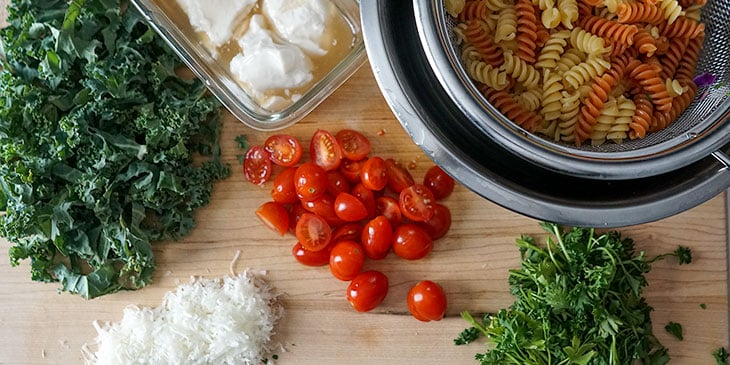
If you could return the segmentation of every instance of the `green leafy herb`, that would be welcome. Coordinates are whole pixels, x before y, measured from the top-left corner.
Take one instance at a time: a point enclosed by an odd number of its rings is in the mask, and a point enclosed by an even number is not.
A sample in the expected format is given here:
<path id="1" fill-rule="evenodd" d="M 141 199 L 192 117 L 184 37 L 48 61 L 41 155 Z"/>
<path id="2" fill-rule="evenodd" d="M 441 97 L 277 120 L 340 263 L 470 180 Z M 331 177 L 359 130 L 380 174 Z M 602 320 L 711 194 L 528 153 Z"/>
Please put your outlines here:
<path id="1" fill-rule="evenodd" d="M 247 136 L 245 135 L 239 135 L 235 137 L 235 141 L 237 144 L 239 149 L 244 149 L 244 150 L 248 149 L 249 145 L 248 143 Z"/>
<path id="2" fill-rule="evenodd" d="M 719 347 L 721 348 L 716 349 L 712 354 L 717 364 L 718 365 L 726 365 L 728 360 L 729 357 L 730 359 L 730 354 L 728 353 L 724 347 Z"/>
<path id="3" fill-rule="evenodd" d="M 701 303 L 700 305 L 701 309 L 705 310 L 707 307 L 705 303 Z"/>
<path id="4" fill-rule="evenodd" d="M 645 364 L 666 364 L 669 360 L 668 352 L 653 335 L 649 313 L 653 310 L 642 297 L 642 292 L 647 283 L 645 276 L 650 270 L 650 263 L 667 256 L 678 256 L 681 262 L 689 262 L 689 249 L 683 247 L 672 253 L 648 260 L 644 253 L 635 251 L 633 240 L 621 237 L 619 232 L 598 233 L 592 228 L 577 228 L 567 229 L 551 223 L 543 223 L 542 227 L 549 233 L 544 247 L 537 244 L 534 238 L 524 235 L 515 241 L 522 258 L 521 269 L 510 270 L 509 281 L 511 292 L 516 298 L 511 306 L 477 320 L 465 311 L 461 316 L 471 325 L 454 340 L 458 344 L 471 342 L 481 334 L 489 339 L 486 352 L 475 355 L 480 364 L 629 364 L 638 360 Z"/>
<path id="5" fill-rule="evenodd" d="M 681 324 L 674 322 L 670 321 L 665 327 L 665 330 L 671 334 L 675 337 L 680 340 L 683 340 L 683 330 Z"/>
<path id="6" fill-rule="evenodd" d="M 91 298 L 121 290 L 140 288 L 149 283 L 155 267 L 151 242 L 178 238 L 187 234 L 195 224 L 193 211 L 209 202 L 213 182 L 229 175 L 229 168 L 221 163 L 218 142 L 220 123 L 220 106 L 200 81 L 177 77 L 178 58 L 126 0 L 13 0 L 8 7 L 8 26 L 0 31 L 3 66 L 0 72 L 0 181 L 6 213 L 0 217 L 0 234 L 13 244 L 9 251 L 11 265 L 18 265 L 21 260 L 29 259 L 31 280 L 62 283 L 59 289 Z"/>

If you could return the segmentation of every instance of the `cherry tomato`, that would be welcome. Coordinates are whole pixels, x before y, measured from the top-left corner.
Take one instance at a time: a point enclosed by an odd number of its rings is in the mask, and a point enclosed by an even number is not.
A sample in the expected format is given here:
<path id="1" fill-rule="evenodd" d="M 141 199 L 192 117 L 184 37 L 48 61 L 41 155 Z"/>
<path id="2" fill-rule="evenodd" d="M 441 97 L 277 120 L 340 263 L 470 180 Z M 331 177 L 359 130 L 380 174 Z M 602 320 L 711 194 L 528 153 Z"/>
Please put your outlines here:
<path id="1" fill-rule="evenodd" d="M 394 231 L 392 241 L 393 252 L 400 257 L 409 260 L 415 260 L 423 258 L 431 252 L 433 248 L 433 241 L 426 232 L 415 224 L 404 224 L 397 227 Z"/>
<path id="2" fill-rule="evenodd" d="M 264 149 L 269 152 L 271 161 L 279 166 L 290 167 L 296 165 L 302 157 L 303 149 L 301 143 L 295 138 L 289 135 L 283 134 L 276 134 L 267 138 L 264 143 Z"/>
<path id="3" fill-rule="evenodd" d="M 437 200 L 443 199 L 451 194 L 455 186 L 455 180 L 438 166 L 433 166 L 425 173 L 423 185 L 430 189 Z"/>
<path id="4" fill-rule="evenodd" d="M 409 310 L 416 319 L 426 322 L 431 321 L 439 321 L 444 317 L 447 305 L 446 296 L 441 286 L 434 282 L 429 280 L 424 280 L 419 282 L 410 289 L 407 298 L 407 302 Z"/>
<path id="5" fill-rule="evenodd" d="M 360 179 L 364 186 L 371 190 L 379 191 L 385 188 L 388 180 L 387 169 L 385 161 L 381 157 L 374 156 L 365 161 L 361 169 Z"/>
<path id="6" fill-rule="evenodd" d="M 320 166 L 326 171 L 330 171 L 338 168 L 339 167 L 343 157 L 342 149 L 334 136 L 329 131 L 317 129 L 314 133 L 310 142 L 310 157 L 316 164 Z"/>
<path id="7" fill-rule="evenodd" d="M 381 272 L 373 270 L 368 270 L 357 275 L 349 284 L 347 290 L 347 297 L 348 301 L 355 310 L 359 312 L 366 312 L 372 310 L 382 303 L 386 296 L 388 291 L 388 279 L 386 275 Z"/>
<path id="8" fill-rule="evenodd" d="M 292 248 L 292 254 L 298 262 L 304 265 L 309 266 L 321 266 L 328 265 L 332 246 L 330 243 L 325 249 L 318 251 L 310 251 L 305 249 L 301 244 L 302 243 L 297 242 Z"/>
<path id="9" fill-rule="evenodd" d="M 365 256 L 361 247 L 357 242 L 351 241 L 340 241 L 334 245 L 330 254 L 329 263 L 329 267 L 332 274 L 338 279 L 344 281 L 349 281 L 355 278 L 360 273 L 365 261 Z"/>
<path id="10" fill-rule="evenodd" d="M 435 203 L 434 206 L 434 214 L 430 219 L 424 222 L 419 222 L 417 223 L 434 241 L 444 236 L 449 230 L 451 223 L 451 214 L 449 208 L 441 204 Z"/>
<path id="11" fill-rule="evenodd" d="M 300 204 L 294 204 L 289 211 L 289 230 L 292 234 L 296 234 L 296 225 L 301 218 L 302 214 L 307 213 L 307 210 Z"/>
<path id="12" fill-rule="evenodd" d="M 318 215 L 324 219 L 332 227 L 338 226 L 346 222 L 339 217 L 335 211 L 335 201 L 329 193 L 326 193 L 318 198 L 310 201 L 303 201 L 301 204 L 307 211 Z"/>
<path id="13" fill-rule="evenodd" d="M 339 193 L 344 192 L 348 192 L 352 189 L 349 181 L 342 173 L 337 170 L 327 172 L 328 180 L 328 191 L 331 195 L 336 197 Z"/>
<path id="14" fill-rule="evenodd" d="M 284 170 L 276 176 L 273 182 L 273 186 L 271 192 L 272 199 L 277 202 L 283 204 L 293 204 L 299 201 L 294 183 L 294 177 L 297 169 L 292 167 Z"/>
<path id="15" fill-rule="evenodd" d="M 392 244 L 392 240 L 393 230 L 391 225 L 387 218 L 381 215 L 376 217 L 364 225 L 361 235 L 361 243 L 367 257 L 376 260 L 386 258 Z"/>
<path id="16" fill-rule="evenodd" d="M 399 203 L 395 198 L 388 196 L 382 196 L 377 198 L 376 199 L 376 214 L 385 216 L 391 224 L 394 227 L 400 224 L 402 220 L 402 214 L 400 210 Z"/>
<path id="17" fill-rule="evenodd" d="M 324 218 L 312 213 L 303 213 L 296 225 L 295 234 L 298 240 L 305 249 L 312 251 L 319 251 L 325 248 L 331 240 L 331 228 Z"/>
<path id="18" fill-rule="evenodd" d="M 371 218 L 375 216 L 376 205 L 375 204 L 375 196 L 373 192 L 365 187 L 361 182 L 353 187 L 351 194 L 356 197 L 361 201 L 362 201 L 366 208 L 368 213 L 366 218 Z"/>
<path id="19" fill-rule="evenodd" d="M 248 181 L 256 185 L 261 185 L 268 181 L 271 173 L 272 167 L 269 154 L 262 146 L 252 146 L 245 155 L 243 165 L 244 175 Z"/>
<path id="20" fill-rule="evenodd" d="M 364 160 L 359 160 L 355 161 L 346 159 L 344 159 L 341 164 L 339 170 L 345 177 L 349 181 L 354 184 L 360 182 L 361 180 L 360 176 L 363 163 L 366 161 Z"/>
<path id="21" fill-rule="evenodd" d="M 288 231 L 289 223 L 289 213 L 283 205 L 273 201 L 269 201 L 261 205 L 255 212 L 258 218 L 269 228 L 277 232 L 282 236 Z"/>
<path id="22" fill-rule="evenodd" d="M 360 242 L 361 234 L 364 226 L 360 223 L 350 222 L 352 223 L 346 223 L 338 227 L 333 231 L 331 241 L 336 242 L 347 240 L 351 241 Z"/>
<path id="23" fill-rule="evenodd" d="M 361 133 L 357 131 L 348 129 L 344 129 L 337 132 L 335 136 L 342 149 L 343 155 L 346 158 L 352 160 L 360 160 L 365 158 L 371 151 L 371 145 L 369 140 Z"/>
<path id="24" fill-rule="evenodd" d="M 433 205 L 435 204 L 435 199 L 432 192 L 426 187 L 420 184 L 415 184 L 401 191 L 399 198 L 399 204 L 402 214 L 407 218 L 414 221 L 421 222 L 431 219 L 434 213 Z"/>
<path id="25" fill-rule="evenodd" d="M 388 177 L 387 188 L 396 193 L 400 193 L 401 191 L 415 183 L 415 181 L 409 171 L 399 163 L 392 159 L 385 159 L 386 164 Z"/>
<path id="26" fill-rule="evenodd" d="M 297 167 L 294 177 L 294 185 L 298 198 L 304 201 L 308 201 L 317 199 L 327 192 L 328 182 L 327 174 L 323 168 L 311 162 L 307 162 Z"/>
<path id="27" fill-rule="evenodd" d="M 363 202 L 356 197 L 348 193 L 343 192 L 336 196 L 334 204 L 334 211 L 339 218 L 348 222 L 353 222 L 361 220 L 367 217 L 368 211 Z"/>

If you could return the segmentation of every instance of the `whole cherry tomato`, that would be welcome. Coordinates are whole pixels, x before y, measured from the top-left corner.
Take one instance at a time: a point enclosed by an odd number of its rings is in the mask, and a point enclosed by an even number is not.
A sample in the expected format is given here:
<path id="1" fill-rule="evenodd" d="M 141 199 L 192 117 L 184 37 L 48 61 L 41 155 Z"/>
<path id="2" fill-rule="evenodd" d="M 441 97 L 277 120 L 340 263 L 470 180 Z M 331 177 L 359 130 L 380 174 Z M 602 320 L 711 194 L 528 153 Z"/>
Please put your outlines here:
<path id="1" fill-rule="evenodd" d="M 433 206 L 436 202 L 432 192 L 426 187 L 420 184 L 415 184 L 401 191 L 399 198 L 399 204 L 402 214 L 407 218 L 414 221 L 421 222 L 429 220 L 434 215 Z"/>
<path id="2" fill-rule="evenodd" d="M 345 221 L 340 218 L 335 211 L 335 201 L 329 193 L 326 193 L 321 196 L 313 200 L 306 201 L 302 201 L 301 205 L 309 212 L 316 214 L 325 219 L 330 226 L 333 227 L 343 224 Z"/>
<path id="3" fill-rule="evenodd" d="M 326 171 L 336 170 L 339 167 L 343 157 L 342 149 L 334 136 L 329 131 L 318 129 L 313 135 L 310 142 L 310 157 L 314 163 L 322 167 Z"/>
<path id="4" fill-rule="evenodd" d="M 349 129 L 343 129 L 336 133 L 335 137 L 342 149 L 344 157 L 351 160 L 360 160 L 365 158 L 370 153 L 371 147 L 370 140 L 361 133 L 357 131 Z"/>
<path id="5" fill-rule="evenodd" d="M 283 170 L 274 178 L 271 194 L 272 199 L 277 202 L 283 204 L 293 204 L 299 202 L 299 201 L 294 182 L 294 177 L 296 172 L 296 168 L 291 167 Z"/>
<path id="6" fill-rule="evenodd" d="M 438 166 L 433 166 L 425 173 L 423 185 L 430 189 L 437 200 L 443 199 L 450 195 L 454 189 L 455 185 L 455 180 Z"/>
<path id="7" fill-rule="evenodd" d="M 277 232 L 282 236 L 288 231 L 289 223 L 289 213 L 283 205 L 273 201 L 269 201 L 261 205 L 255 212 L 258 218 L 269 228 Z"/>
<path id="8" fill-rule="evenodd" d="M 345 221 L 350 222 L 359 221 L 367 217 L 368 211 L 363 202 L 356 197 L 348 193 L 342 192 L 335 197 L 334 207 L 334 211 L 339 218 Z"/>
<path id="9" fill-rule="evenodd" d="M 361 169 L 361 174 L 360 176 L 362 184 L 369 189 L 376 191 L 382 190 L 386 186 L 388 179 L 386 163 L 382 158 L 375 156 L 366 160 Z"/>
<path id="10" fill-rule="evenodd" d="M 315 214 L 309 213 L 303 213 L 297 223 L 295 231 L 296 238 L 305 249 L 312 251 L 317 251 L 322 250 L 330 243 L 331 237 L 331 229 L 328 223 L 321 217 Z"/>
<path id="11" fill-rule="evenodd" d="M 361 183 L 359 183 L 352 188 L 351 194 L 356 197 L 364 204 L 366 208 L 368 213 L 366 218 L 371 218 L 375 216 L 375 209 L 376 209 L 374 192 L 368 189 Z"/>
<path id="12" fill-rule="evenodd" d="M 386 164 L 388 179 L 387 186 L 390 190 L 396 193 L 400 193 L 401 191 L 415 183 L 415 181 L 409 171 L 399 163 L 392 159 L 385 159 Z"/>
<path id="13" fill-rule="evenodd" d="M 329 267 L 332 274 L 338 279 L 344 281 L 349 281 L 355 278 L 360 273 L 365 261 L 365 256 L 361 247 L 357 242 L 351 241 L 341 241 L 334 244 L 330 254 Z"/>
<path id="14" fill-rule="evenodd" d="M 363 229 L 363 225 L 360 223 L 353 222 L 349 223 L 346 223 L 334 229 L 332 236 L 332 241 L 337 242 L 347 240 L 351 241 L 360 242 L 361 237 L 361 233 Z"/>
<path id="15" fill-rule="evenodd" d="M 333 245 L 329 244 L 325 249 L 318 251 L 312 251 L 306 250 L 298 241 L 292 248 L 292 254 L 298 262 L 306 266 L 321 266 L 328 265 L 330 256 L 331 249 Z"/>
<path id="16" fill-rule="evenodd" d="M 336 197 L 339 193 L 344 192 L 350 192 L 351 186 L 349 180 L 338 170 L 335 170 L 327 172 L 328 180 L 328 191 L 332 196 Z"/>
<path id="17" fill-rule="evenodd" d="M 317 199 L 327 192 L 328 182 L 327 174 L 323 168 L 311 162 L 307 162 L 297 167 L 294 177 L 294 185 L 298 198 L 303 201 L 308 201 Z"/>
<path id="18" fill-rule="evenodd" d="M 270 153 L 270 158 L 273 163 L 280 166 L 289 167 L 296 165 L 302 157 L 303 149 L 300 142 L 295 138 L 286 134 L 276 134 L 267 138 L 264 143 L 264 149 Z"/>
<path id="19" fill-rule="evenodd" d="M 436 240 L 444 236 L 448 231 L 451 225 L 451 214 L 449 208 L 439 203 L 434 203 L 434 214 L 430 219 L 424 222 L 418 222 L 417 224 L 430 236 L 432 240 Z"/>
<path id="20" fill-rule="evenodd" d="M 429 280 L 424 280 L 419 282 L 410 289 L 407 298 L 407 302 L 409 310 L 416 319 L 426 322 L 431 321 L 439 321 L 444 317 L 447 305 L 446 296 L 441 286 L 434 282 Z"/>
<path id="21" fill-rule="evenodd" d="M 400 210 L 399 202 L 395 198 L 388 196 L 382 196 L 377 198 L 376 199 L 376 214 L 385 216 L 391 224 L 394 227 L 400 224 L 402 220 L 402 214 Z"/>
<path id="22" fill-rule="evenodd" d="M 347 159 L 343 159 L 341 164 L 339 170 L 347 180 L 354 184 L 359 183 L 361 180 L 360 176 L 361 172 L 362 166 L 366 160 L 358 160 L 356 161 Z"/>
<path id="23" fill-rule="evenodd" d="M 364 225 L 361 235 L 361 243 L 367 257 L 376 260 L 386 258 L 392 244 L 393 229 L 390 223 L 386 217 L 379 215 Z"/>
<path id="24" fill-rule="evenodd" d="M 261 146 L 251 146 L 244 157 L 243 167 L 244 175 L 248 181 L 256 185 L 262 185 L 269 179 L 272 169 L 269 153 Z"/>
<path id="25" fill-rule="evenodd" d="M 381 272 L 373 270 L 368 270 L 357 275 L 350 283 L 347 289 L 347 297 L 348 301 L 355 310 L 359 312 L 366 312 L 375 308 L 383 302 L 387 294 L 389 285 L 387 276 Z"/>
<path id="26" fill-rule="evenodd" d="M 433 241 L 423 229 L 414 224 L 404 224 L 397 227 L 394 231 L 392 239 L 392 244 L 393 252 L 399 257 L 410 260 L 415 260 L 423 258 L 431 252 L 433 248 Z"/>

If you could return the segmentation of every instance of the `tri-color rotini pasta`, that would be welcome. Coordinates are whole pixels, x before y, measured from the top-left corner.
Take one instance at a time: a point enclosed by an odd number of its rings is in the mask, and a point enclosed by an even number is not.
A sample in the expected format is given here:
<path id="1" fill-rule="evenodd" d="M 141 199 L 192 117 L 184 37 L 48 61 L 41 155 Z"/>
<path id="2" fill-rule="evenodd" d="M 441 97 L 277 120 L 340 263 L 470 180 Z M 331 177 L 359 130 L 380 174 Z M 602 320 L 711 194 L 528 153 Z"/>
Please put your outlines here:
<path id="1" fill-rule="evenodd" d="M 448 1 L 448 12 L 454 19 L 456 35 L 465 69 L 487 100 L 507 117 L 530 132 L 541 134 L 550 139 L 579 146 L 583 144 L 621 143 L 626 140 L 644 138 L 649 133 L 664 129 L 689 106 L 698 91 L 693 79 L 698 56 L 705 36 L 705 26 L 699 19 L 704 0 L 464 0 Z"/>

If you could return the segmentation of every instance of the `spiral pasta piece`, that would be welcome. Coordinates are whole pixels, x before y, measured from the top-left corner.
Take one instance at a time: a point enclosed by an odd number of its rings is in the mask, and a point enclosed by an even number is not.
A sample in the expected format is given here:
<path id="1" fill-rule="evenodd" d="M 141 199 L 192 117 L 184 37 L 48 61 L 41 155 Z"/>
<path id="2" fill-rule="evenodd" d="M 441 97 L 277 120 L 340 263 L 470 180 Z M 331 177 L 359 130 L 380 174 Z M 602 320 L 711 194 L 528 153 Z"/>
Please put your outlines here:
<path id="1" fill-rule="evenodd" d="M 494 33 L 494 41 L 498 43 L 505 41 L 509 41 L 515 39 L 516 35 L 517 27 L 517 15 L 515 9 L 512 7 L 508 7 L 500 10 L 496 29 Z"/>
<path id="2" fill-rule="evenodd" d="M 678 17 L 684 13 L 682 9 L 677 0 L 659 0 L 657 4 L 659 8 L 662 12 L 665 18 L 668 22 L 670 24 L 674 23 Z"/>
<path id="3" fill-rule="evenodd" d="M 479 0 L 485 2 L 487 8 L 493 12 L 498 12 L 506 8 L 510 7 L 512 2 L 511 1 L 501 0 Z"/>
<path id="4" fill-rule="evenodd" d="M 550 121 L 559 119 L 561 112 L 561 92 L 563 89 L 562 78 L 558 73 L 545 70 L 543 74 L 543 84 L 541 102 L 542 107 L 541 114 L 544 121 Z"/>
<path id="5" fill-rule="evenodd" d="M 689 41 L 686 49 L 675 74 L 675 78 L 681 81 L 688 80 L 692 80 L 694 77 L 700 50 L 705 37 L 703 35 Z"/>
<path id="6" fill-rule="evenodd" d="M 579 23 L 586 31 L 604 38 L 607 38 L 628 46 L 633 44 L 635 35 L 640 29 L 635 25 L 622 24 L 617 22 L 605 19 L 600 17 L 590 15 L 588 16 L 582 17 Z"/>
<path id="7" fill-rule="evenodd" d="M 689 39 L 685 38 L 673 38 L 667 50 L 658 60 L 661 68 L 660 73 L 660 77 L 667 79 L 673 77 L 685 53 L 689 43 Z"/>
<path id="8" fill-rule="evenodd" d="M 566 88 L 571 87 L 577 89 L 588 80 L 601 75 L 611 66 L 611 63 L 600 57 L 590 56 L 585 61 L 572 67 L 563 75 Z"/>
<path id="9" fill-rule="evenodd" d="M 525 90 L 519 93 L 514 94 L 515 100 L 526 109 L 533 112 L 539 109 L 541 104 L 542 90 L 535 88 L 536 89 Z"/>
<path id="10" fill-rule="evenodd" d="M 533 64 L 536 62 L 537 20 L 533 6 L 529 0 L 518 0 L 515 6 L 515 10 L 517 15 L 517 31 L 516 35 L 517 47 L 517 56 L 519 57 L 529 64 Z"/>
<path id="11" fill-rule="evenodd" d="M 535 68 L 516 56 L 510 51 L 504 51 L 504 62 L 499 69 L 504 71 L 527 89 L 531 89 L 536 88 L 539 82 L 540 78 L 539 74 Z"/>
<path id="12" fill-rule="evenodd" d="M 560 121 L 557 126 L 556 134 L 559 134 L 559 139 L 568 143 L 575 142 L 574 132 L 575 128 L 578 121 L 580 109 L 580 95 L 578 91 L 569 94 L 567 91 L 562 91 Z"/>
<path id="13" fill-rule="evenodd" d="M 570 42 L 572 46 L 590 55 L 601 55 L 609 52 L 610 50 L 605 47 L 604 43 L 604 39 L 599 36 L 593 34 L 580 27 L 575 27 L 571 32 Z"/>
<path id="14" fill-rule="evenodd" d="M 638 23 L 659 24 L 664 21 L 664 15 L 660 8 L 654 5 L 644 2 L 634 2 L 630 3 L 621 3 L 617 4 L 616 13 L 618 16 L 617 22 L 622 23 Z"/>
<path id="15" fill-rule="evenodd" d="M 469 20 L 467 24 L 464 34 L 469 44 L 477 50 L 485 62 L 495 67 L 499 67 L 503 62 L 502 49 L 496 45 L 488 33 L 484 29 L 484 22 L 477 20 Z"/>
<path id="16" fill-rule="evenodd" d="M 562 30 L 551 33 L 548 39 L 545 43 L 538 56 L 537 62 L 535 65 L 536 68 L 547 68 L 551 69 L 557 67 L 557 63 L 563 53 L 570 35 L 570 31 L 566 30 Z"/>
<path id="17" fill-rule="evenodd" d="M 643 91 L 647 93 L 655 107 L 655 110 L 661 112 L 665 112 L 672 109 L 672 98 L 667 91 L 664 83 L 659 74 L 659 68 L 658 66 L 646 64 L 634 59 L 629 64 L 630 73 L 629 77 L 633 79 L 639 84 L 641 85 Z"/>
<path id="18" fill-rule="evenodd" d="M 619 113 L 617 103 L 615 98 L 611 98 L 604 104 L 603 104 L 595 119 L 594 126 L 593 124 L 589 135 L 586 139 L 591 139 L 591 145 L 596 146 L 603 144 L 606 141 L 608 132 L 613 124 L 614 124 Z M 577 127 L 580 128 L 580 123 Z"/>
<path id="19" fill-rule="evenodd" d="M 498 90 L 488 87 L 484 87 L 480 89 L 486 98 L 491 104 L 508 118 L 518 125 L 531 132 L 533 132 L 541 125 L 542 121 L 538 114 L 527 110 L 514 100 L 514 99 L 510 94 L 503 90 Z"/>
<path id="20" fill-rule="evenodd" d="M 604 4 L 605 8 L 602 9 L 604 9 L 609 13 L 616 15 L 617 9 L 619 4 L 623 4 L 630 3 L 633 1 L 627 0 L 604 0 Z"/>
<path id="21" fill-rule="evenodd" d="M 635 113 L 636 109 L 636 105 L 632 100 L 627 98 L 620 94 L 616 99 L 617 103 L 618 113 L 613 123 L 610 127 L 606 136 L 606 139 L 618 144 L 629 138 L 630 130 L 630 124 L 632 121 L 632 117 Z"/>
<path id="22" fill-rule="evenodd" d="M 536 21 L 536 30 L 537 38 L 536 42 L 538 47 L 542 48 L 545 44 L 545 43 L 549 38 L 551 33 L 545 25 L 540 21 Z M 533 4 L 534 13 L 539 14 L 540 12 L 539 7 Z"/>
<path id="23" fill-rule="evenodd" d="M 653 115 L 654 109 L 653 105 L 646 94 L 642 93 L 638 93 L 633 96 L 633 100 L 635 105 L 635 111 L 630 124 L 629 125 L 630 130 L 629 135 L 630 139 L 644 138 L 650 126 Z"/>
<path id="24" fill-rule="evenodd" d="M 484 20 L 491 11 L 487 6 L 487 3 L 484 1 L 469 1 L 464 4 L 461 12 L 459 14 L 457 19 L 462 22 L 466 22 L 470 20 Z"/>
<path id="25" fill-rule="evenodd" d="M 651 57 L 657 51 L 657 47 L 655 38 L 648 32 L 645 29 L 639 28 L 637 32 L 633 37 L 634 46 L 639 52 L 649 57 Z"/>
<path id="26" fill-rule="evenodd" d="M 560 73 L 564 73 L 568 71 L 573 67 L 580 64 L 586 60 L 586 54 L 576 48 L 572 48 L 565 51 L 556 62 L 556 68 Z"/>
<path id="27" fill-rule="evenodd" d="M 665 82 L 665 86 L 669 95 L 675 98 L 681 95 L 689 89 L 689 87 L 685 85 L 685 86 L 681 85 L 681 84 L 678 80 L 674 79 L 666 79 Z"/>
<path id="28" fill-rule="evenodd" d="M 452 17 L 456 18 L 463 10 L 466 4 L 465 0 L 444 0 L 444 6 L 448 14 Z"/>
<path id="29" fill-rule="evenodd" d="M 557 5 L 560 15 L 560 21 L 565 28 L 569 29 L 573 29 L 573 23 L 577 21 L 579 17 L 578 6 L 576 0 L 558 0 Z"/>
<path id="30" fill-rule="evenodd" d="M 676 98 L 675 99 L 670 110 L 665 112 L 662 112 L 655 110 L 650 129 L 652 132 L 664 129 L 683 113 L 689 106 L 696 95 L 697 87 L 695 83 L 691 80 L 684 80 L 688 90 Z"/>
<path id="31" fill-rule="evenodd" d="M 682 37 L 683 38 L 695 38 L 704 33 L 705 25 L 694 20 L 683 16 L 679 16 L 674 23 L 662 23 L 660 26 L 660 33 L 668 38 Z"/>
<path id="32" fill-rule="evenodd" d="M 466 73 L 473 79 L 488 86 L 497 90 L 505 89 L 509 84 L 506 73 L 501 71 L 498 69 L 493 67 L 489 64 L 480 60 L 466 60 Z"/>

